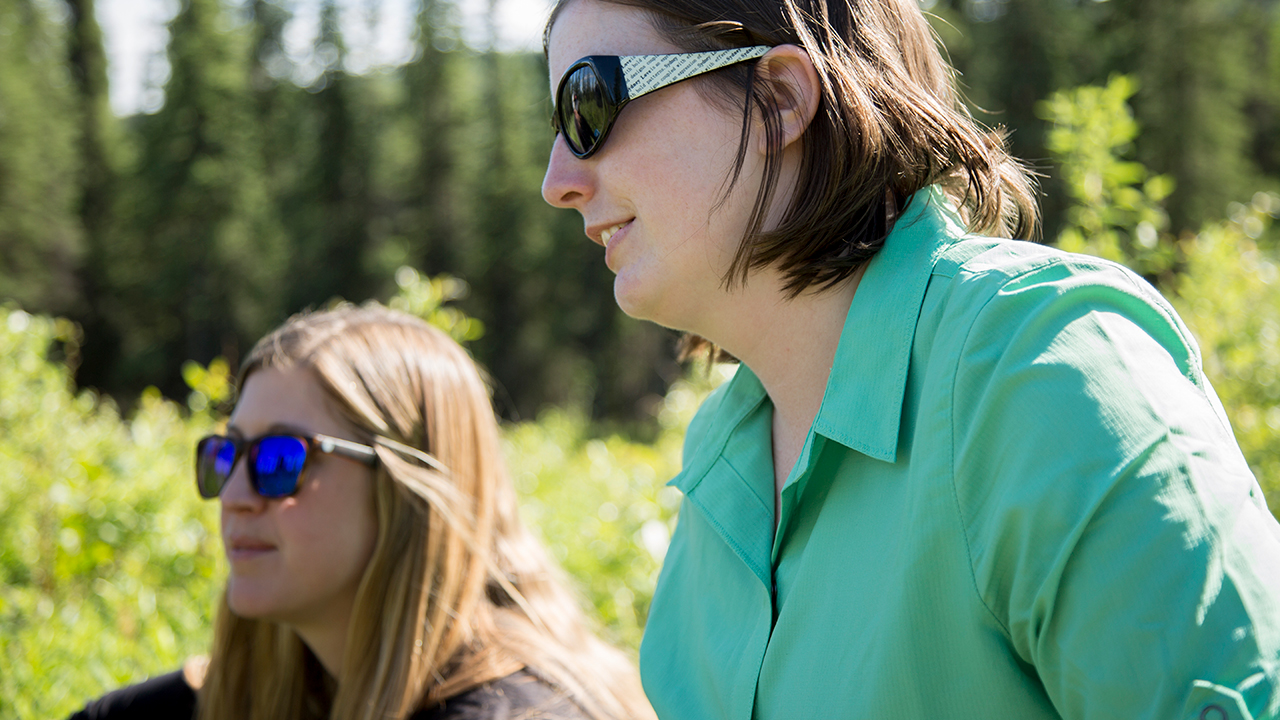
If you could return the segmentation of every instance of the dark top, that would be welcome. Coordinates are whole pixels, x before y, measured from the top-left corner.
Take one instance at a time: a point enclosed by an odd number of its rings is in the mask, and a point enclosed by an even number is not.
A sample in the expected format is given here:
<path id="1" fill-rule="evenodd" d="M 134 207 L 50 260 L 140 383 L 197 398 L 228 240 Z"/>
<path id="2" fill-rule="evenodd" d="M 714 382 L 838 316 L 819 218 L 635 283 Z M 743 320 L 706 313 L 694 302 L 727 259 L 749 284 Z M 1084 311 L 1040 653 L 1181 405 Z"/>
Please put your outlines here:
<path id="1" fill-rule="evenodd" d="M 409 720 L 587 720 L 585 712 L 564 694 L 526 670 L 522 670 L 503 678 L 477 687 L 413 714 Z M 161 720 L 195 718 L 196 694 L 186 682 L 181 671 L 175 671 L 110 693 L 87 704 L 85 708 L 71 716 L 70 720 Z"/>

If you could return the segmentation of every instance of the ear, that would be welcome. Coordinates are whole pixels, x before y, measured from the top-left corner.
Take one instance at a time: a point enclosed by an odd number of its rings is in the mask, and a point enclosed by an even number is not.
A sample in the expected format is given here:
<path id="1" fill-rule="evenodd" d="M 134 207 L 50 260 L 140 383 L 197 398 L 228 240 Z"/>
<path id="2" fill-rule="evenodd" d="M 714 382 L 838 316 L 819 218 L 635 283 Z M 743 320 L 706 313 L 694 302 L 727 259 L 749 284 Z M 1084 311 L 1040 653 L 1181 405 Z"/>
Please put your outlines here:
<path id="1" fill-rule="evenodd" d="M 816 113 L 821 96 L 821 87 L 817 72 L 806 50 L 794 44 L 785 44 L 774 47 L 758 61 L 757 71 L 768 91 L 773 93 L 779 113 L 782 147 L 786 148 L 797 141 L 808 127 Z M 763 124 L 759 123 L 758 146 L 762 153 L 767 150 L 767 139 L 763 131 Z"/>

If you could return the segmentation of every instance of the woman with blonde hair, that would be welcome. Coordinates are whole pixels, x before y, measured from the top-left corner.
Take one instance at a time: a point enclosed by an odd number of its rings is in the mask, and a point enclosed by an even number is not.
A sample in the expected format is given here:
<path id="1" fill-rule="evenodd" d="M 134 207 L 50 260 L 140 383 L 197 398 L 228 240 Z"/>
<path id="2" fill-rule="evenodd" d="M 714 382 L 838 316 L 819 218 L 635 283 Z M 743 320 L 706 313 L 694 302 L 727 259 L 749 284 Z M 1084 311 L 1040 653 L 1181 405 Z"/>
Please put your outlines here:
<path id="1" fill-rule="evenodd" d="M 220 499 L 222 536 L 230 568 L 207 668 L 193 667 L 106 695 L 76 718 L 193 717 L 205 720 L 444 718 L 590 718 L 598 720 L 652 716 L 628 659 L 592 634 L 559 569 L 520 521 L 514 492 L 505 470 L 489 396 L 474 363 L 454 341 L 421 320 L 372 304 L 296 316 L 255 345 L 240 374 L 238 398 L 224 434 L 202 439 L 197 449 L 197 484 L 203 497 Z"/>
<path id="2" fill-rule="evenodd" d="M 691 342 L 740 361 L 735 376 L 705 401 L 686 433 L 683 470 L 671 481 L 685 496 L 652 602 L 639 655 L 644 688 L 663 720 L 770 720 L 776 718 L 1238 719 L 1280 716 L 1280 533 L 1204 372 L 1195 341 L 1168 304 L 1142 279 L 1114 264 L 1025 242 L 1037 225 L 1033 182 L 996 133 L 974 122 L 917 0 L 557 0 L 545 34 L 556 133 L 542 189 L 548 203 L 577 211 L 614 277 L 614 297 L 627 314 L 684 332 Z"/>

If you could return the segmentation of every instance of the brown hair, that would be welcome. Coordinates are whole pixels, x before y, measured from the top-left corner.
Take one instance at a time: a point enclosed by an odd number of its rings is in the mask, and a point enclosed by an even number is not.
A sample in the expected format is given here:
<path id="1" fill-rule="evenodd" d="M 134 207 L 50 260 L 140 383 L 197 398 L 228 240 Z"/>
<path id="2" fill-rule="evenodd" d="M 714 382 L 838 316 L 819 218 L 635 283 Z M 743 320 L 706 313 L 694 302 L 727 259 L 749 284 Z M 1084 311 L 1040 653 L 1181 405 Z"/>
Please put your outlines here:
<path id="1" fill-rule="evenodd" d="M 247 358 L 239 383 L 261 368 L 309 367 L 342 413 L 379 454 L 373 493 L 378 527 L 375 547 L 357 590 L 340 677 L 332 681 L 293 630 L 275 623 L 236 617 L 223 599 L 215 625 L 213 649 L 199 699 L 201 720 L 266 720 L 333 717 L 345 720 L 403 718 L 428 705 L 525 667 L 559 688 L 593 718 L 653 717 L 629 659 L 593 635 L 560 570 L 519 520 L 515 494 L 506 473 L 489 395 L 473 362 L 449 336 L 416 318 L 372 304 L 296 316 L 259 342 Z M 448 471 L 441 473 L 414 458 L 419 451 L 436 457 Z"/>
<path id="2" fill-rule="evenodd" d="M 737 163 L 729 188 L 736 182 L 746 156 L 753 109 L 760 114 L 769 149 L 748 230 L 725 277 L 725 283 L 745 282 L 751 270 L 774 266 L 783 273 L 786 291 L 793 297 L 811 287 L 828 288 L 848 278 L 877 252 L 913 193 L 931 184 L 942 184 L 973 232 L 1028 239 L 1036 233 L 1038 217 L 1031 174 L 1005 151 L 1003 131 L 983 129 L 967 112 L 955 87 L 955 73 L 942 56 L 935 35 L 914 0 L 596 0 L 647 10 L 658 33 L 689 52 L 741 46 L 795 44 L 807 51 L 820 79 L 821 96 L 816 115 L 805 132 L 800 173 L 795 192 L 776 229 L 762 228 L 781 170 L 781 131 L 775 84 L 755 71 L 755 63 L 719 70 L 706 85 L 718 98 L 743 108 L 744 118 Z M 544 50 L 557 16 L 572 0 L 558 0 L 544 31 Z"/>

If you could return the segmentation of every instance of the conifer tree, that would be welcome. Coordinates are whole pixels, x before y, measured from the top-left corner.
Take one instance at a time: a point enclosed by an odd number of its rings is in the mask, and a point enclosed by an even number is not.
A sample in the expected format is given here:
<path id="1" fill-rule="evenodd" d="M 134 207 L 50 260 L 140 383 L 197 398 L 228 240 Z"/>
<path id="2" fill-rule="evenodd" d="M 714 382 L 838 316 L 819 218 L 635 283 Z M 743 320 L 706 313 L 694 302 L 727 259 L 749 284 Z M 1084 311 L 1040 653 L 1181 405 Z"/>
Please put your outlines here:
<path id="1" fill-rule="evenodd" d="M 1120 0 L 1106 3 L 1068 0 L 939 0 L 929 11 L 935 28 L 959 74 L 960 85 L 976 120 L 988 126 L 1006 128 L 1012 152 L 1041 172 L 1041 200 L 1044 222 L 1043 237 L 1055 237 L 1070 197 L 1055 168 L 1050 165 L 1045 126 L 1035 113 L 1036 103 L 1059 89 L 1104 80 L 1110 71 L 1116 40 L 1108 30 Z"/>
<path id="2" fill-rule="evenodd" d="M 118 338 L 111 319 L 112 310 L 117 304 L 108 274 L 104 270 L 110 256 L 108 248 L 114 237 L 119 239 L 116 217 L 116 191 L 119 186 L 121 139 L 118 125 L 109 105 L 107 62 L 102 33 L 97 21 L 94 0 L 67 0 L 70 17 L 67 65 L 72 78 L 78 107 L 79 143 L 78 215 L 84 238 L 84 253 L 77 272 L 82 301 L 72 315 L 83 328 L 84 341 L 80 349 L 82 363 L 76 379 L 83 384 L 99 387 L 106 379 L 102 372 L 118 349 Z"/>
<path id="3" fill-rule="evenodd" d="M 1280 2 L 1270 1 L 1247 5 L 1244 15 L 1244 25 L 1250 29 L 1249 47 L 1255 48 L 1247 78 L 1250 83 L 1245 104 L 1245 112 L 1250 131 L 1246 154 L 1253 159 L 1259 172 L 1267 178 L 1264 184 L 1274 189 L 1280 189 Z"/>
<path id="4" fill-rule="evenodd" d="M 78 140 L 74 93 L 65 60 L 65 36 L 50 13 L 64 8 L 32 0 L 0 0 L 0 300 L 15 300 L 29 310 L 67 312 L 79 298 L 75 270 L 83 246 L 77 210 Z"/>
<path id="5" fill-rule="evenodd" d="M 334 297 L 361 299 L 371 295 L 375 285 L 364 268 L 370 241 L 369 225 L 373 208 L 369 179 L 371 151 L 368 135 L 358 115 L 364 100 L 359 92 L 360 79 L 349 76 L 345 70 L 346 50 L 338 23 L 338 10 L 333 0 L 324 0 L 321 9 L 321 27 L 314 52 L 325 67 L 310 89 L 304 106 L 315 122 L 315 138 L 307 156 L 309 163 L 298 190 L 305 212 L 291 215 L 290 308 L 319 305 Z"/>
<path id="6" fill-rule="evenodd" d="M 496 2 L 489 0 L 486 18 L 489 47 L 480 54 L 478 68 L 480 88 L 475 121 L 468 143 L 476 150 L 474 177 L 467 196 L 474 199 L 466 232 L 455 249 L 463 277 L 470 278 L 476 291 L 468 305 L 485 324 L 487 334 L 476 343 L 477 351 L 503 388 L 498 402 L 509 399 L 503 395 L 522 397 L 522 385 L 535 384 L 540 362 L 547 355 L 531 352 L 526 343 L 532 328 L 521 322 L 530 312 L 549 311 L 524 292 L 532 278 L 519 270 L 528 268 L 521 258 L 528 248 L 526 240 L 528 230 L 520 200 L 521 193 L 514 176 L 509 141 L 511 119 L 504 91 L 511 80 L 497 47 Z M 506 411 L 520 413 L 513 408 L 501 408 Z"/>
<path id="7" fill-rule="evenodd" d="M 497 51 L 494 1 L 489 6 L 490 49 L 479 56 L 481 93 L 471 145 L 480 151 L 470 197 L 476 198 L 470 236 L 465 240 L 464 274 L 476 288 L 468 307 L 486 323 L 486 335 L 473 345 L 501 385 L 500 408 L 515 417 L 531 417 L 547 404 L 575 406 L 589 413 L 631 419 L 643 414 L 636 400 L 660 392 L 679 374 L 671 357 L 674 341 L 666 329 L 626 317 L 612 301 L 613 275 L 604 264 L 601 250 L 584 236 L 579 214 L 549 207 L 540 196 L 539 185 L 553 137 L 548 121 L 550 108 L 545 61 L 535 54 L 514 55 Z"/>
<path id="8" fill-rule="evenodd" d="M 250 6 L 251 38 L 250 83 L 255 119 L 262 135 L 264 169 L 268 184 L 274 194 L 278 194 L 280 186 L 298 173 L 299 132 L 298 119 L 301 90 L 292 81 L 292 74 L 296 70 L 285 49 L 284 36 L 285 28 L 293 19 L 293 12 L 279 0 L 253 0 Z"/>
<path id="9" fill-rule="evenodd" d="M 141 154 L 138 170 L 131 183 L 131 228 L 135 237 L 114 265 L 119 270 L 118 284 L 126 290 L 135 323 L 126 328 L 116 379 L 125 388 L 154 383 L 175 394 L 182 390 L 179 368 L 186 358 L 204 362 L 220 354 L 235 362 L 241 348 L 282 319 L 281 286 L 286 274 L 283 241 L 263 179 L 260 137 L 253 118 L 249 89 L 248 36 L 243 25 L 231 22 L 222 0 L 185 0 L 170 26 L 168 57 L 171 70 L 162 110 L 139 123 Z"/>
<path id="10" fill-rule="evenodd" d="M 459 96 L 453 85 L 454 76 L 459 72 L 457 27 L 454 20 L 454 7 L 450 0 L 420 0 L 416 26 L 418 54 L 404 71 L 407 99 L 405 107 L 418 147 L 418 161 L 405 190 L 405 209 L 402 224 L 410 245 L 410 262 L 428 273 L 458 272 L 459 261 L 455 249 L 460 240 L 458 204 L 462 199 L 457 191 L 456 127 L 460 119 Z"/>
<path id="11" fill-rule="evenodd" d="M 1230 200 L 1251 195 L 1257 172 L 1246 152 L 1249 132 L 1243 110 L 1255 59 L 1249 56 L 1257 46 L 1249 42 L 1251 29 L 1243 23 L 1250 0 L 1128 0 L 1124 3 L 1132 53 L 1120 61 L 1132 68 L 1140 87 L 1134 99 L 1134 112 L 1144 132 L 1138 147 L 1140 159 L 1154 170 L 1171 175 L 1177 184 L 1168 206 L 1174 230 L 1194 230 L 1205 221 L 1222 216 Z"/>

